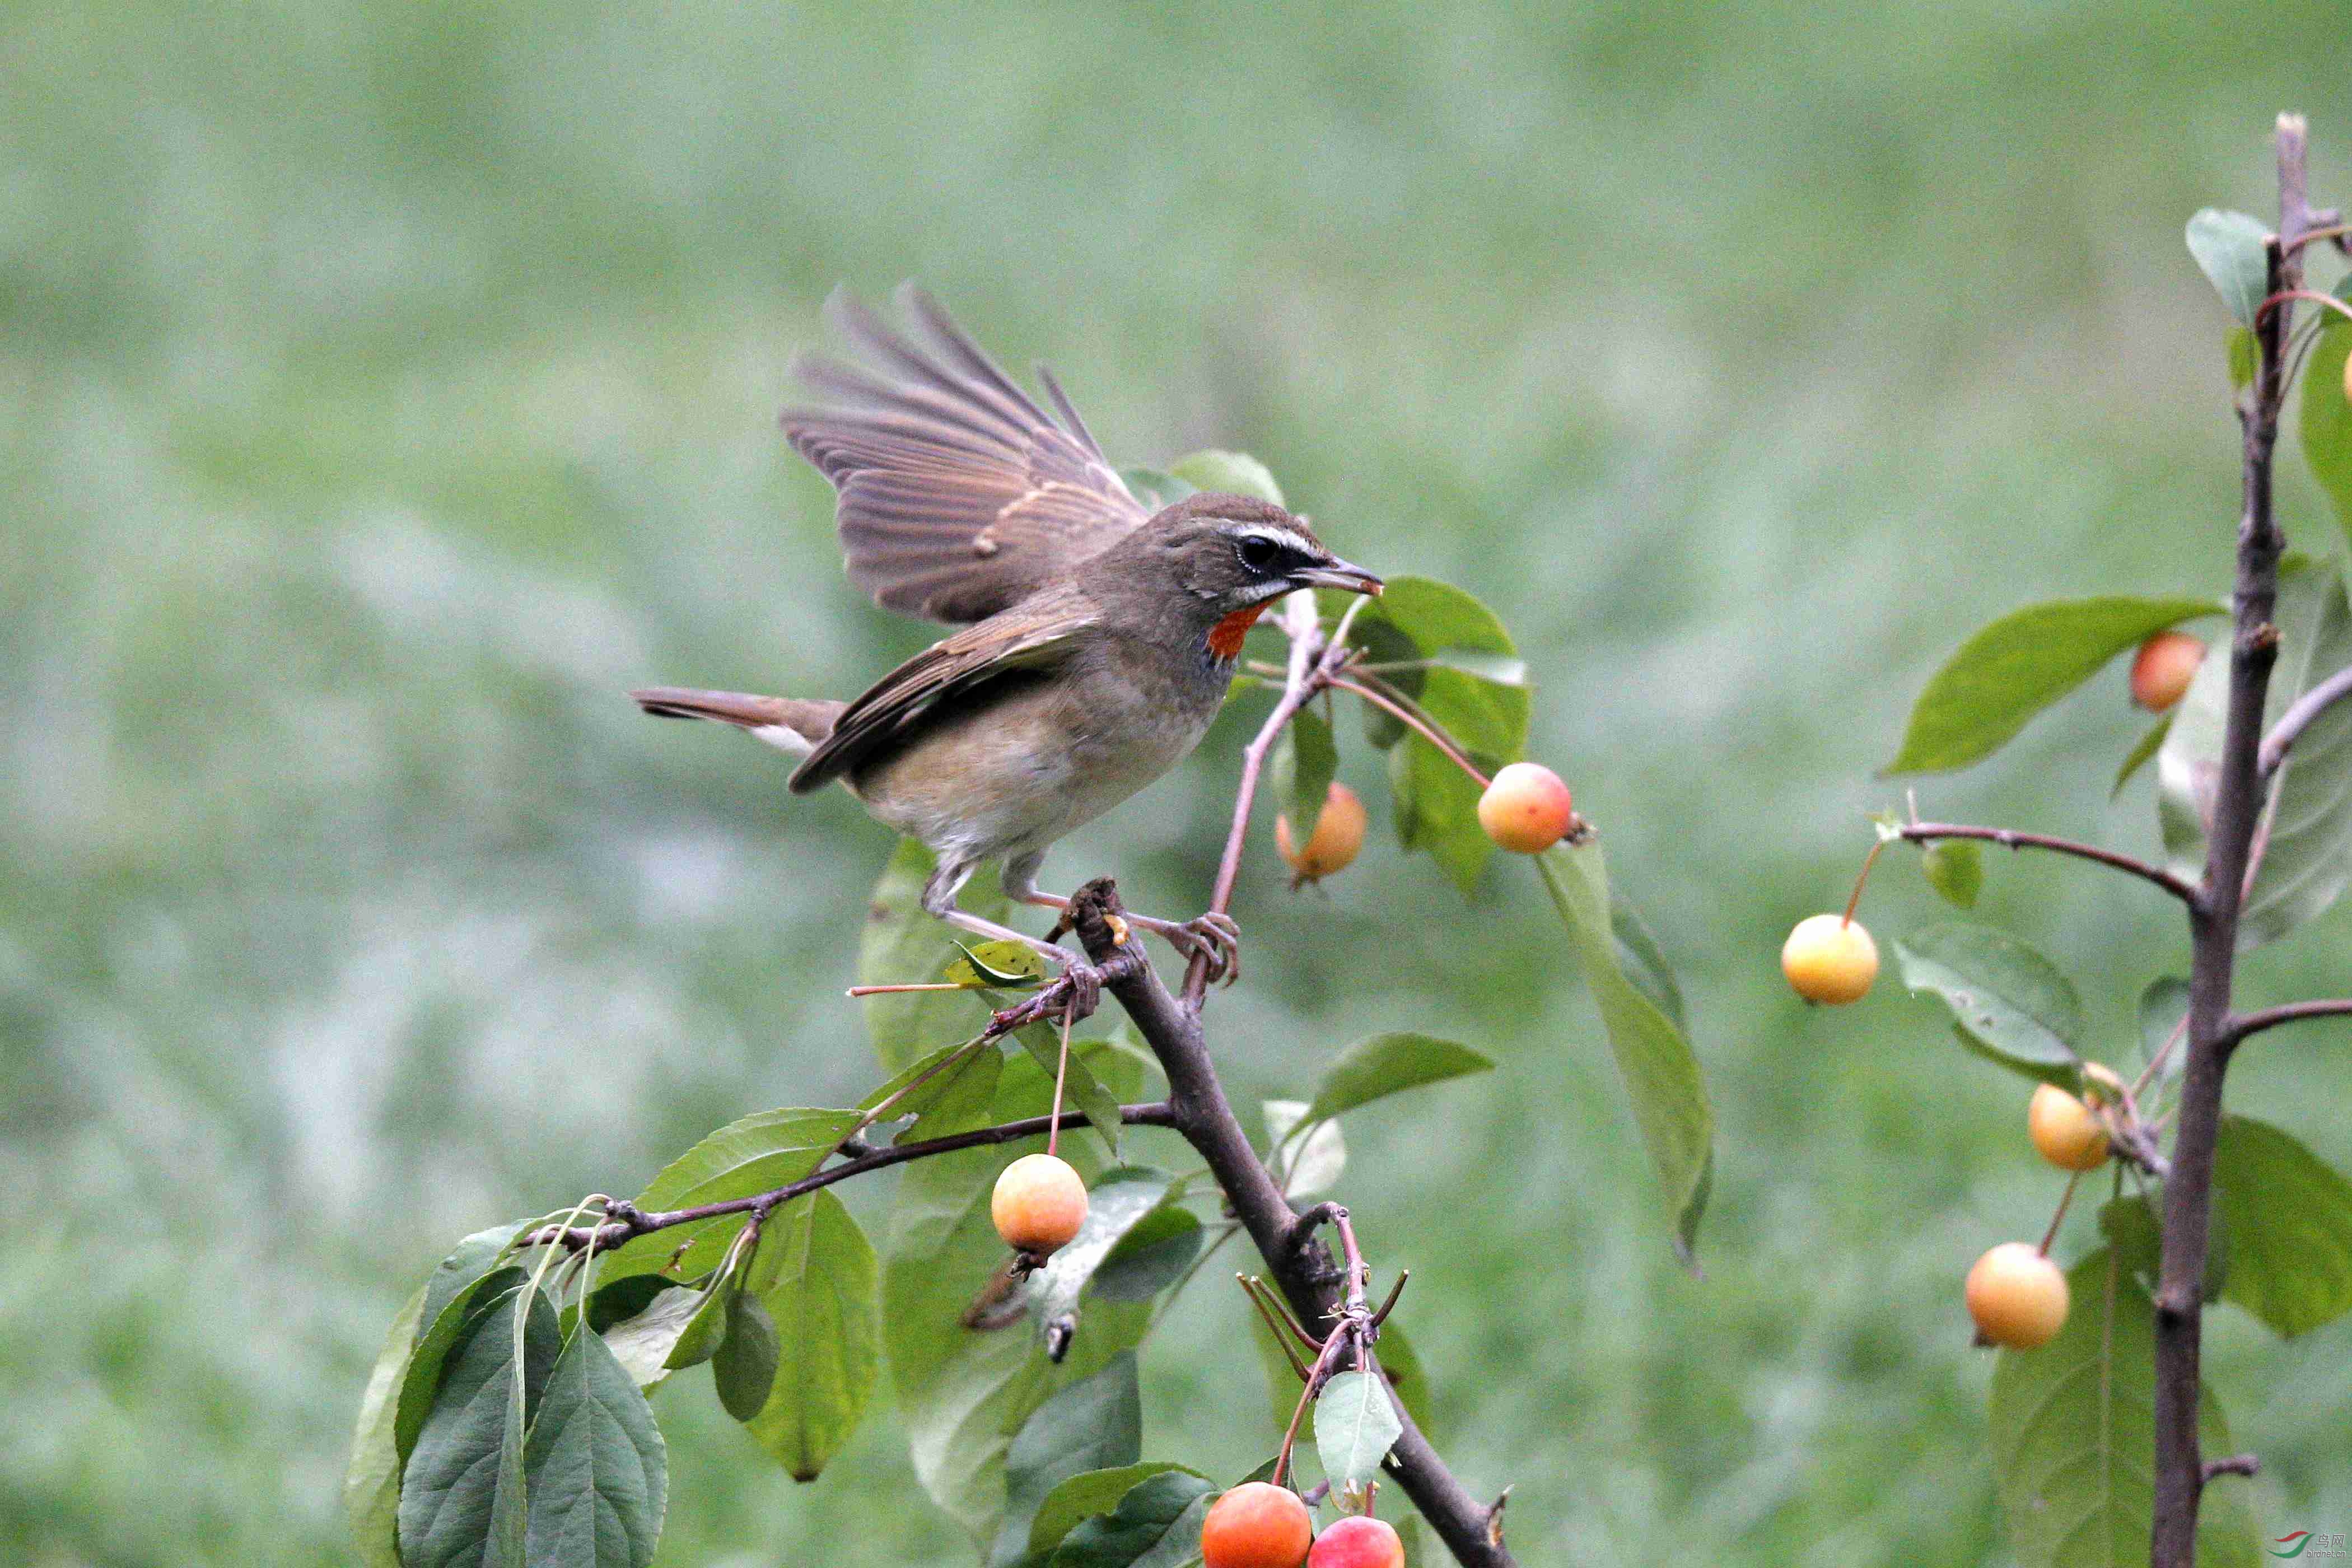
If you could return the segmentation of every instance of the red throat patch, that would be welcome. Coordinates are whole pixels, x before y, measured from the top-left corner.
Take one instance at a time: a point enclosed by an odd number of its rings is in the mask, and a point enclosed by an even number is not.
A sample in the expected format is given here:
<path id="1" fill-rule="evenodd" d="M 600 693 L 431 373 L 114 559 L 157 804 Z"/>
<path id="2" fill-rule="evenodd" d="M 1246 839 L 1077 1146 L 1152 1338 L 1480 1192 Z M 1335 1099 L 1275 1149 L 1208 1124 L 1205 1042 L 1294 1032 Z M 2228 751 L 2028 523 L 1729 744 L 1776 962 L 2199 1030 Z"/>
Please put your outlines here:
<path id="1" fill-rule="evenodd" d="M 1242 649 L 1246 634 L 1267 607 L 1270 601 L 1265 601 L 1228 614 L 1218 621 L 1208 633 L 1206 646 L 1211 654 L 1219 661 L 1231 662 L 1237 658 Z"/>

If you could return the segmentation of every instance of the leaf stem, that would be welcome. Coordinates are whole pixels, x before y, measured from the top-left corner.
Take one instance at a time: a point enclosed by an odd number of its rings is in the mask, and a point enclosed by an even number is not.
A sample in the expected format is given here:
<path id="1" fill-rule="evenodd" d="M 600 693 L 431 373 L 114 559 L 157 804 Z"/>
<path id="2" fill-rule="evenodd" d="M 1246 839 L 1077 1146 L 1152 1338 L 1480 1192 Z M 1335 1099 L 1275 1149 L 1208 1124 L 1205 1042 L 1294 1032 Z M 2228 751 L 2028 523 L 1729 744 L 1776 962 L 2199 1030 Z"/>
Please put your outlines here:
<path id="1" fill-rule="evenodd" d="M 1362 682 L 1335 676 L 1328 683 L 1335 689 L 1347 690 L 1385 710 L 1428 741 L 1484 789 L 1492 781 L 1476 767 L 1453 740 L 1407 700 L 1373 676 Z"/>

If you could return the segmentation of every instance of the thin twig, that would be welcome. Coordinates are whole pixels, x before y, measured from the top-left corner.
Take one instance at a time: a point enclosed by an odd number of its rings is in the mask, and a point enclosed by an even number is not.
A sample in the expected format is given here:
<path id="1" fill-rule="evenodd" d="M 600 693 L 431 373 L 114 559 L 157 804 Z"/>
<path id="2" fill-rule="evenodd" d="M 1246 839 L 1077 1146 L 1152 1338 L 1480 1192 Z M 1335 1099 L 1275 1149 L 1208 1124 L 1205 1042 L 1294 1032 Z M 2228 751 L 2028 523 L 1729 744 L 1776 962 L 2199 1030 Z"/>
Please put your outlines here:
<path id="1" fill-rule="evenodd" d="M 2295 1002 L 2234 1016 L 2230 1020 L 2221 1037 L 2227 1047 L 2233 1047 L 2250 1037 L 2286 1024 L 2315 1018 L 2352 1016 L 2352 998 L 2327 998 Z"/>
<path id="2" fill-rule="evenodd" d="M 1901 837 L 1918 843 L 1954 838 L 1991 842 L 2014 850 L 2032 847 L 2090 860 L 2145 879 L 2193 907 L 2199 900 L 2198 889 L 2168 870 L 2131 856 L 2094 846 L 2045 835 L 2002 828 L 1937 823 L 1912 823 L 1898 829 Z"/>
<path id="3" fill-rule="evenodd" d="M 1347 690 L 1387 711 L 1425 739 L 1485 789 L 1492 781 L 1475 765 L 1453 740 L 1387 684 L 1373 678 L 1364 682 L 1336 676 L 1328 683 L 1334 689 Z"/>
<path id="4" fill-rule="evenodd" d="M 2277 772 L 2292 747 L 2308 727 L 2330 707 L 2352 691 L 2352 667 L 2347 667 L 2310 689 L 2292 703 L 2272 727 L 2261 744 L 2258 766 L 2261 776 L 2266 781 Z"/>

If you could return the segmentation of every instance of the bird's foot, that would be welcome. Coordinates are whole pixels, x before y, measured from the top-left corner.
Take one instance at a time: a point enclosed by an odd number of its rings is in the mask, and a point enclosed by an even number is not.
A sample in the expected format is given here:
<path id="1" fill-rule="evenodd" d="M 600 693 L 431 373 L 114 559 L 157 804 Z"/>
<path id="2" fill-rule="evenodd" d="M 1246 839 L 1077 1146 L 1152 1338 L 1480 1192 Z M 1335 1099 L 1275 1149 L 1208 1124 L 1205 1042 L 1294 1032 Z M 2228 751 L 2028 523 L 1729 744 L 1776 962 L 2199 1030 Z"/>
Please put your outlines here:
<path id="1" fill-rule="evenodd" d="M 1231 984 L 1240 973 L 1240 934 L 1237 923 L 1229 914 L 1213 911 L 1179 923 L 1129 912 L 1123 917 L 1129 924 L 1161 937 L 1188 960 L 1198 957 L 1207 960 L 1207 979 L 1213 984 Z"/>

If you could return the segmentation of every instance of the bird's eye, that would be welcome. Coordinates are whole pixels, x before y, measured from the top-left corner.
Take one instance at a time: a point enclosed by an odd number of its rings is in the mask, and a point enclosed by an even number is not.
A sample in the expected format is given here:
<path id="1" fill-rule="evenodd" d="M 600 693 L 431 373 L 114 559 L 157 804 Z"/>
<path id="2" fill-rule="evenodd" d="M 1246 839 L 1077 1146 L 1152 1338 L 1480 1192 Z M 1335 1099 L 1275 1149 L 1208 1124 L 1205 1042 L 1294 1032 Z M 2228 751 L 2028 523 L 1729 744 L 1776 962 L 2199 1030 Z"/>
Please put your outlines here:
<path id="1" fill-rule="evenodd" d="M 1244 538 L 1236 544 L 1239 556 L 1245 568 L 1257 573 L 1268 572 L 1274 565 L 1279 554 L 1279 546 L 1273 541 L 1262 536 L 1252 535 Z"/>

